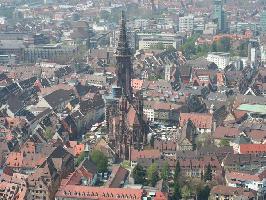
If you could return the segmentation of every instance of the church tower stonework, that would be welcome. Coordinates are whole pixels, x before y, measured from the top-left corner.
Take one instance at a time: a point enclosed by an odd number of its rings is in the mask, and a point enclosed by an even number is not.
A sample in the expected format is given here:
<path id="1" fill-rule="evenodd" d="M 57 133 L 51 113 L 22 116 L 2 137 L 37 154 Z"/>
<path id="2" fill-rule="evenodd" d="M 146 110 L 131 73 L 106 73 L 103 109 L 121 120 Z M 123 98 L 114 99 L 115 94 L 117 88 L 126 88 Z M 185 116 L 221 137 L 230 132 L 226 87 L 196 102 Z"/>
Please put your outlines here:
<path id="1" fill-rule="evenodd" d="M 126 13 L 122 12 L 118 45 L 115 53 L 116 59 L 116 66 L 117 84 L 112 87 L 112 94 L 106 100 L 106 121 L 107 125 L 108 133 L 109 144 L 114 151 L 117 155 L 120 160 L 130 160 L 130 153 L 132 148 L 136 149 L 141 150 L 147 142 L 147 137 L 148 127 L 145 119 L 143 113 L 143 106 L 142 93 L 140 92 L 134 94 L 131 85 L 131 81 L 133 73 L 133 68 L 131 60 L 132 55 L 128 44 L 127 35 L 125 14 Z"/>

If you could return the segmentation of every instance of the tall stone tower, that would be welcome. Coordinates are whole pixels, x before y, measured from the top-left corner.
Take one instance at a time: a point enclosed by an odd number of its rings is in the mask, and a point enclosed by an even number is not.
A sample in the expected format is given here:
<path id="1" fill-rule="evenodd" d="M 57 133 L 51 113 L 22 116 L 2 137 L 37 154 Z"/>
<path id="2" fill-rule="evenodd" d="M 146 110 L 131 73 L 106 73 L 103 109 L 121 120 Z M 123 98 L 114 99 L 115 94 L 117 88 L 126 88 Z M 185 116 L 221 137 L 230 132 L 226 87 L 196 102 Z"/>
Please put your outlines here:
<path id="1" fill-rule="evenodd" d="M 132 99 L 132 89 L 131 85 L 132 73 L 133 69 L 132 68 L 131 58 L 131 54 L 127 38 L 126 22 L 125 15 L 124 11 L 122 11 L 121 21 L 119 37 L 118 45 L 116 51 L 115 55 L 116 57 L 117 76 L 118 80 L 117 85 L 118 86 L 122 88 L 122 95 L 126 97 L 130 102 Z"/>
<path id="2" fill-rule="evenodd" d="M 126 22 L 125 18 L 125 14 L 126 13 L 122 12 L 121 23 L 120 28 L 119 39 L 115 55 L 116 55 L 116 66 L 117 84 L 112 87 L 112 95 L 107 97 L 106 98 L 106 122 L 108 131 L 108 135 L 109 143 L 120 160 L 130 160 L 131 156 L 130 153 L 132 148 L 141 150 L 147 142 L 147 134 L 148 130 L 146 122 L 143 115 L 143 103 L 142 96 L 141 92 L 133 94 L 133 91 L 131 85 L 131 81 L 133 73 L 133 69 L 131 59 L 131 54 L 127 38 Z"/>

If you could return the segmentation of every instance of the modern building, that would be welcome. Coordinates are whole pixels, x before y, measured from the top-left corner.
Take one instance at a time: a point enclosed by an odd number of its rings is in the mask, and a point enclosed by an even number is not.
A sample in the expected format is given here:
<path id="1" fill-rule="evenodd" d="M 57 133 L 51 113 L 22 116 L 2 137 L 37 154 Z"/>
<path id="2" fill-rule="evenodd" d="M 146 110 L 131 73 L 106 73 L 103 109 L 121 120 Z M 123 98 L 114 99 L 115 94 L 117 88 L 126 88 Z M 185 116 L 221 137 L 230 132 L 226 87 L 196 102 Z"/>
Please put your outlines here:
<path id="1" fill-rule="evenodd" d="M 154 46 L 162 44 L 165 48 L 171 46 L 175 48 L 177 48 L 181 45 L 183 40 L 182 37 L 176 34 L 168 33 L 145 33 L 141 32 L 143 33 L 137 33 L 138 43 L 138 48 L 140 49 L 144 49 L 144 50 L 152 48 Z"/>
<path id="2" fill-rule="evenodd" d="M 258 65 L 258 61 L 259 51 L 256 47 L 252 47 L 251 49 L 250 47 L 250 61 L 251 67 L 257 67 Z"/>
<path id="3" fill-rule="evenodd" d="M 266 32 L 266 11 L 265 10 L 261 13 L 260 20 L 260 24 L 262 32 Z"/>
<path id="4" fill-rule="evenodd" d="M 25 47 L 24 41 L 22 40 L 17 40 L 14 39 L 10 40 L 0 40 L 0 55 L 10 55 L 12 54 L 16 56 L 18 60 L 22 60 L 23 58 L 23 51 Z M 0 36 L 1 38 L 1 34 Z"/>
<path id="5" fill-rule="evenodd" d="M 218 28 L 219 32 L 225 32 L 227 27 L 226 26 L 226 15 L 224 9 L 224 0 L 213 0 L 213 4 L 214 8 L 213 13 L 213 17 L 217 24 L 218 24 Z"/>
<path id="6" fill-rule="evenodd" d="M 0 64 L 15 64 L 16 62 L 16 55 L 12 54 L 8 54 L 10 55 L 0 55 Z"/>
<path id="7" fill-rule="evenodd" d="M 204 29 L 203 34 L 208 35 L 216 35 L 218 27 L 217 24 L 213 23 L 214 22 L 210 22 L 206 24 L 205 25 Z"/>
<path id="8" fill-rule="evenodd" d="M 180 17 L 179 20 L 179 32 L 193 32 L 194 28 L 194 16 L 192 15 L 186 15 L 188 16 Z"/>
<path id="9" fill-rule="evenodd" d="M 137 46 L 136 45 L 136 31 L 132 31 L 128 30 L 127 33 L 127 37 L 130 49 L 134 52 Z M 110 41 L 110 46 L 114 48 L 116 48 L 118 44 L 119 36 L 119 30 L 115 31 L 114 30 L 111 34 Z"/>
<path id="10" fill-rule="evenodd" d="M 207 61 L 215 63 L 218 67 L 218 68 L 223 69 L 227 66 L 229 65 L 230 61 L 230 53 L 220 52 L 210 52 L 207 57 Z"/>
<path id="11" fill-rule="evenodd" d="M 54 62 L 58 60 L 59 59 L 67 59 L 72 55 L 76 54 L 78 50 L 76 46 L 67 46 L 59 44 L 54 44 L 56 45 L 50 44 L 46 44 L 48 45 L 32 45 L 25 49 L 24 52 L 24 61 L 30 63 L 34 63 L 38 61 L 39 60 L 46 60 Z"/>

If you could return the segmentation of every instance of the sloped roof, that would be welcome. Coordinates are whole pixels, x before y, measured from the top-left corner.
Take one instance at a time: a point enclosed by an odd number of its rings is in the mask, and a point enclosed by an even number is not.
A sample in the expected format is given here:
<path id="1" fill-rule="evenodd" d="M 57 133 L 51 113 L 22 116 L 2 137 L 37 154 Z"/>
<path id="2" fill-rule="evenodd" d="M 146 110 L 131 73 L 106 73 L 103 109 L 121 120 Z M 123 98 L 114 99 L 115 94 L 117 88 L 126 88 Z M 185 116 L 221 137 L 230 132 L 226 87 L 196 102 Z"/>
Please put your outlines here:
<path id="1" fill-rule="evenodd" d="M 180 113 L 180 120 L 179 122 L 181 127 L 183 127 L 188 120 L 191 120 L 196 127 L 199 128 L 210 129 L 212 128 L 213 118 L 211 114 L 205 113 Z"/>

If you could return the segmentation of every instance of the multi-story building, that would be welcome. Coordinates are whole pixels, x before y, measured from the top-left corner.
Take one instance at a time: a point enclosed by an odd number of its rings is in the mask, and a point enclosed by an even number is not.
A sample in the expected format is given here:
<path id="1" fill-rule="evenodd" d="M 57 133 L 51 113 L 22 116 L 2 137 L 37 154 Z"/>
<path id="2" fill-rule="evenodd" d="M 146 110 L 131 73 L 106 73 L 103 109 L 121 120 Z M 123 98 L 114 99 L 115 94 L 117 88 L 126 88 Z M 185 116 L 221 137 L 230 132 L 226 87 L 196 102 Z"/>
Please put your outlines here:
<path id="1" fill-rule="evenodd" d="M 137 48 L 136 43 L 136 31 L 132 31 L 128 30 L 127 33 L 127 37 L 130 49 L 133 51 Z M 110 46 L 114 48 L 116 48 L 118 44 L 119 36 L 119 30 L 115 31 L 114 30 L 111 34 L 110 41 Z"/>
<path id="2" fill-rule="evenodd" d="M 257 197 L 256 192 L 249 189 L 239 188 L 232 187 L 221 185 L 216 185 L 218 186 L 214 186 L 210 192 L 210 196 L 209 199 L 212 200 L 231 200 L 240 199 L 253 200 L 257 199 Z"/>
<path id="3" fill-rule="evenodd" d="M 219 32 L 225 32 L 226 30 L 226 15 L 224 9 L 224 0 L 213 0 L 214 7 L 213 14 L 214 19 L 217 21 L 218 27 Z"/>
<path id="4" fill-rule="evenodd" d="M 194 28 L 194 16 L 192 15 L 186 15 L 188 16 L 180 17 L 179 20 L 179 32 L 193 32 Z"/>
<path id="5" fill-rule="evenodd" d="M 16 55 L 12 54 L 8 54 L 10 55 L 0 55 L 0 64 L 15 64 L 16 60 Z"/>
<path id="6" fill-rule="evenodd" d="M 145 33 L 141 32 L 143 33 L 137 33 L 138 43 L 138 48 L 140 49 L 144 49 L 144 50 L 152 48 L 154 46 L 161 44 L 166 48 L 170 46 L 177 48 L 182 44 L 182 37 L 176 34 L 168 33 Z"/>
<path id="7" fill-rule="evenodd" d="M 206 24 L 205 25 L 204 29 L 203 34 L 210 35 L 215 35 L 217 32 L 218 27 L 217 24 L 213 23 L 214 22 L 210 22 Z"/>
<path id="8" fill-rule="evenodd" d="M 230 61 L 230 53 L 220 52 L 210 52 L 212 53 L 208 53 L 207 60 L 207 61 L 215 63 L 218 67 L 218 68 L 223 69 L 227 66 L 229 65 Z"/>
<path id="9" fill-rule="evenodd" d="M 180 116 L 179 121 L 180 127 L 184 127 L 187 122 L 190 121 L 194 124 L 197 129 L 199 133 L 211 133 L 214 128 L 213 116 L 211 114 L 205 113 L 180 113 Z"/>
<path id="10" fill-rule="evenodd" d="M 46 44 L 48 45 L 32 45 L 27 48 L 25 48 L 24 53 L 24 58 L 25 62 L 34 63 L 38 61 L 39 60 L 46 60 L 54 62 L 61 59 L 66 60 L 70 58 L 70 54 L 71 55 L 77 54 L 78 50 L 76 46 L 67 46 L 59 44 L 54 44 L 56 45 L 50 44 Z"/>
<path id="11" fill-rule="evenodd" d="M 260 24 L 262 32 L 266 32 L 266 11 L 265 10 L 261 13 L 260 20 Z"/>
<path id="12" fill-rule="evenodd" d="M 23 59 L 23 51 L 25 47 L 24 41 L 22 40 L 0 40 L 0 55 L 15 55 L 18 61 Z"/>
<path id="13" fill-rule="evenodd" d="M 261 194 L 265 194 L 266 192 L 266 172 L 265 168 L 260 168 L 257 173 L 253 174 L 254 173 L 242 172 L 234 172 L 232 171 L 225 174 L 226 183 L 228 186 L 235 187 L 239 187 L 248 188 L 258 192 Z"/>
<path id="14" fill-rule="evenodd" d="M 144 108 L 143 110 L 144 114 L 148 120 L 152 122 L 157 121 L 169 123 L 174 122 L 172 123 L 176 123 L 178 122 L 180 110 L 182 109 L 182 105 L 178 105 L 171 103 L 155 101 L 145 101 L 144 104 Z"/>

